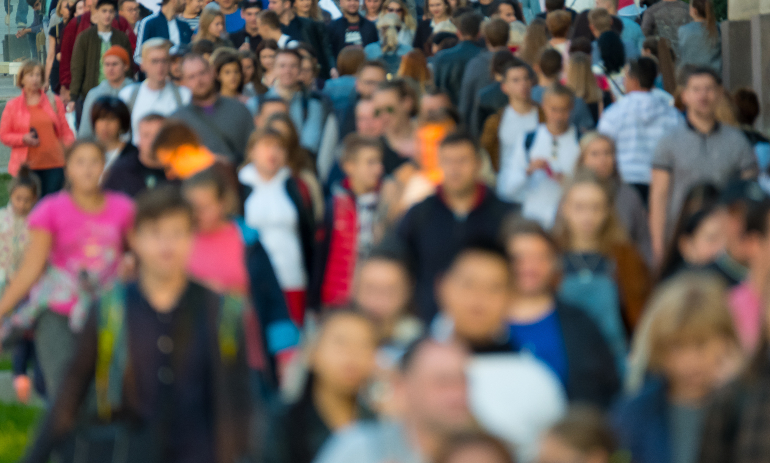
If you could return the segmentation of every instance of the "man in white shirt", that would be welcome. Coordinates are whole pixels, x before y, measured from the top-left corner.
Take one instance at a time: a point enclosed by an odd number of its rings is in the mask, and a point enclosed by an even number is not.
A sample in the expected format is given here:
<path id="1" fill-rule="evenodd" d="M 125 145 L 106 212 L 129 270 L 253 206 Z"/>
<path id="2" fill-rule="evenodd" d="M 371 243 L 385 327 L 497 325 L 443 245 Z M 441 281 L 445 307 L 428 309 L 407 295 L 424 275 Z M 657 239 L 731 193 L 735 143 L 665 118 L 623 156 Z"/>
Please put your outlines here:
<path id="1" fill-rule="evenodd" d="M 128 86 L 119 92 L 119 97 L 125 102 L 131 112 L 132 130 L 132 140 L 135 145 L 139 142 L 137 129 L 139 121 L 146 115 L 152 113 L 168 116 L 182 106 L 189 104 L 191 100 L 191 92 L 186 88 L 177 86 L 168 80 L 170 61 L 169 51 L 171 44 L 167 39 L 155 38 L 147 41 L 143 44 L 141 54 L 142 58 L 141 69 L 146 75 L 145 81 Z"/>
<path id="2" fill-rule="evenodd" d="M 534 187 L 538 177 L 547 177 L 558 182 L 564 176 L 571 175 L 579 155 L 579 135 L 575 127 L 570 124 L 570 115 L 574 102 L 574 95 L 571 90 L 560 84 L 556 83 L 545 90 L 542 109 L 545 117 L 545 123 L 539 124 L 535 130 L 524 135 L 516 142 L 513 154 L 503 159 L 497 185 L 497 191 L 500 198 L 523 204 L 528 192 Z"/>
<path id="3" fill-rule="evenodd" d="M 159 38 L 166 39 L 171 42 L 173 50 L 177 50 L 181 46 L 189 44 L 192 40 L 193 32 L 189 25 L 184 21 L 176 17 L 185 10 L 185 0 L 163 0 L 159 11 L 141 20 L 138 27 L 137 40 L 137 44 L 134 53 L 134 61 L 141 64 L 142 60 L 142 56 L 143 44 L 147 41 L 154 38 Z"/>
<path id="4" fill-rule="evenodd" d="M 273 10 L 263 10 L 258 17 L 258 29 L 263 40 L 271 39 L 276 41 L 280 49 L 288 48 L 296 48 L 298 43 L 287 35 L 282 33 L 280 20 L 278 15 Z"/>

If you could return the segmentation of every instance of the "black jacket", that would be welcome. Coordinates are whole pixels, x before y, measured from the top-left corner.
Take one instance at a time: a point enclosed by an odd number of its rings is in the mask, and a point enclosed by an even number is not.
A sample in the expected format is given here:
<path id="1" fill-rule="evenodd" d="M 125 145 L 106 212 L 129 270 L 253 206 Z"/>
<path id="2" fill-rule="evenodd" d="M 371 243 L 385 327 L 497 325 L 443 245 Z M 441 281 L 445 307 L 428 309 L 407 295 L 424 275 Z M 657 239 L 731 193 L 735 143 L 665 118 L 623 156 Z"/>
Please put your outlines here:
<path id="1" fill-rule="evenodd" d="M 327 26 L 327 31 L 331 47 L 331 51 L 335 60 L 339 53 L 346 45 L 351 44 L 346 42 L 346 31 L 350 24 L 344 16 L 332 22 Z M 359 14 L 359 20 L 358 24 L 362 42 L 361 46 L 364 47 L 379 40 L 377 29 L 374 23 L 365 18 Z"/>
<path id="2" fill-rule="evenodd" d="M 433 29 L 431 25 L 431 19 L 420 21 L 416 30 L 415 35 L 413 41 L 413 47 L 422 51 L 425 52 L 425 47 L 427 43 L 433 32 Z"/>
<path id="3" fill-rule="evenodd" d="M 467 63 L 476 56 L 485 50 L 475 42 L 467 40 L 461 42 L 454 47 L 441 51 L 434 56 L 433 67 L 434 65 L 434 79 L 436 87 L 446 92 L 452 102 L 455 106 L 459 106 L 461 84 Z"/>

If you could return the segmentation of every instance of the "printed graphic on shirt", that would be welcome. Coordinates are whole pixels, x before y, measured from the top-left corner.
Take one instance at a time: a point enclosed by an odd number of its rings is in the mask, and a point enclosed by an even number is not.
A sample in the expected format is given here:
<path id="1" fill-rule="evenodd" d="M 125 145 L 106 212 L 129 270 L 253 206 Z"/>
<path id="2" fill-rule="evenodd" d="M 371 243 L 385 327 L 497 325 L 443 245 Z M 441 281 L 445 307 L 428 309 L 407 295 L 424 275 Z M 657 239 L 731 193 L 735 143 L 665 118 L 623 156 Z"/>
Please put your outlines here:
<path id="1" fill-rule="evenodd" d="M 359 25 L 355 24 L 356 25 L 349 25 L 345 32 L 345 45 L 355 45 L 362 46 L 363 44 L 362 36 L 361 35 Z"/>

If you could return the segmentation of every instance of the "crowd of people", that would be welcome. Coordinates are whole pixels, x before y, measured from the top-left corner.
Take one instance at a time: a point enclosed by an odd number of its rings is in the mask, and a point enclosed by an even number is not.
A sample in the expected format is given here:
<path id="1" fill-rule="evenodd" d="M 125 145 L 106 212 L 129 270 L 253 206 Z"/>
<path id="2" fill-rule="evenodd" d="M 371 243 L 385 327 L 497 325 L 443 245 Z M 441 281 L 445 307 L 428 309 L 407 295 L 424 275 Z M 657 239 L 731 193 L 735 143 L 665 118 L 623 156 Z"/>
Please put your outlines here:
<path id="1" fill-rule="evenodd" d="M 0 118 L 0 142 L 10 147 L 10 201 L 0 214 L 0 338 L 13 357 L 14 389 L 23 403 L 35 392 L 46 399 L 46 413 L 23 461 L 79 462 L 454 463 L 750 463 L 770 461 L 765 431 L 770 371 L 765 289 L 770 277 L 770 141 L 753 126 L 761 110 L 755 91 L 722 87 L 720 30 L 711 0 L 663 0 L 645 6 L 624 0 L 537 1 L 395 0 L 163 0 L 159 6 L 130 0 L 35 0 L 36 25 L 48 35 L 48 59 L 24 62 L 16 79 L 22 94 L 8 102 Z"/>

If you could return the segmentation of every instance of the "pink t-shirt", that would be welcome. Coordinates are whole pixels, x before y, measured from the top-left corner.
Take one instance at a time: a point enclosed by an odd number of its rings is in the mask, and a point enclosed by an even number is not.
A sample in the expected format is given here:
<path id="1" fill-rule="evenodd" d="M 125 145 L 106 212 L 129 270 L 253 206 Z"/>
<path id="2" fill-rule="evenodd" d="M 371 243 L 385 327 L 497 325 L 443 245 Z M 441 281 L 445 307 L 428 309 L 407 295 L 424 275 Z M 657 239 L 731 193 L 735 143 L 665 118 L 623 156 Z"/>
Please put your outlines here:
<path id="1" fill-rule="evenodd" d="M 236 224 L 230 222 L 215 232 L 204 234 L 199 232 L 195 238 L 192 255 L 188 264 L 188 270 L 189 274 L 217 292 L 232 292 L 240 294 L 246 294 L 248 287 L 248 276 L 245 261 L 245 244 L 242 239 L 240 232 Z"/>
<path id="2" fill-rule="evenodd" d="M 740 342 L 746 352 L 753 353 L 758 344 L 763 327 L 762 318 L 762 304 L 759 294 L 746 282 L 745 282 L 731 290 L 729 297 L 729 303 L 732 316 Z"/>
<path id="3" fill-rule="evenodd" d="M 117 275 L 118 267 L 123 255 L 126 236 L 133 223 L 134 209 L 132 200 L 123 194 L 112 192 L 105 192 L 105 203 L 101 212 L 91 213 L 82 210 L 74 202 L 68 192 L 64 191 L 45 197 L 29 215 L 28 222 L 30 230 L 45 230 L 52 235 L 52 244 L 49 261 L 52 266 L 76 279 L 84 269 L 91 277 L 103 285 L 110 283 Z M 75 302 L 75 295 L 70 302 L 51 304 L 51 310 L 67 316 Z"/>

